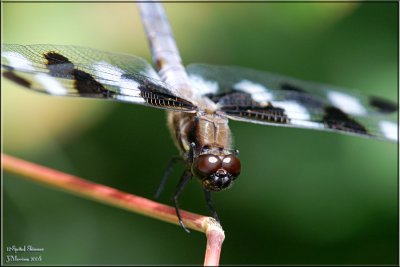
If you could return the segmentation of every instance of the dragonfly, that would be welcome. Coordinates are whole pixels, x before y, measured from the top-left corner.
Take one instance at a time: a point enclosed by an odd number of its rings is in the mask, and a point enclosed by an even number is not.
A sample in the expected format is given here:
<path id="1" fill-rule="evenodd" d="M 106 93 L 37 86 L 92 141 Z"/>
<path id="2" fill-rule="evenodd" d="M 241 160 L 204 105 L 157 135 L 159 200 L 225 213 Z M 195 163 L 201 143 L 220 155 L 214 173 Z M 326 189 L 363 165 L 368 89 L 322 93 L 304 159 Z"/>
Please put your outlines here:
<path id="1" fill-rule="evenodd" d="M 228 121 L 233 120 L 270 126 L 300 128 L 333 132 L 394 142 L 398 142 L 398 103 L 376 96 L 370 96 L 351 90 L 331 85 L 305 81 L 283 75 L 239 67 L 202 64 L 192 64 L 184 67 L 166 15 L 161 3 L 138 3 L 147 37 L 149 41 L 155 68 L 142 58 L 132 55 L 102 51 L 85 47 L 43 44 L 35 45 L 3 44 L 1 56 L 3 77 L 29 90 L 56 96 L 81 97 L 117 101 L 157 108 L 166 110 L 168 126 L 175 144 L 180 152 L 180 158 L 171 158 L 155 196 L 159 196 L 175 163 L 180 160 L 185 163 L 185 169 L 178 183 L 173 198 L 173 202 L 180 225 L 189 232 L 182 220 L 179 210 L 179 196 L 189 181 L 195 176 L 201 183 L 208 206 L 214 218 L 219 221 L 218 215 L 212 202 L 211 193 L 229 189 L 241 173 L 241 164 L 238 150 L 233 147 L 233 138 Z"/>

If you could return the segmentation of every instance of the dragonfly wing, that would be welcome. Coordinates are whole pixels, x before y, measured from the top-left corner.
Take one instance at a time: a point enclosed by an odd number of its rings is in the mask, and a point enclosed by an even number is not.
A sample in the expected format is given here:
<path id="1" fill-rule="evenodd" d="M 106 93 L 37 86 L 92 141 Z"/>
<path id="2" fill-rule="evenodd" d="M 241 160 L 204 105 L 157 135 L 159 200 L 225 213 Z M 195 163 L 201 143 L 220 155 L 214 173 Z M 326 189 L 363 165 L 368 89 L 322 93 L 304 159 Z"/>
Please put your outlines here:
<path id="1" fill-rule="evenodd" d="M 17 83 L 22 86 L 36 91 L 53 95 L 98 98 L 120 101 L 150 106 L 167 109 L 191 112 L 195 109 L 194 105 L 179 96 L 179 92 L 158 80 L 158 76 L 151 66 L 144 60 L 136 56 L 105 52 L 93 49 L 75 46 L 49 45 L 28 45 L 2 44 L 2 60 L 3 76 L 8 79 Z"/>
<path id="2" fill-rule="evenodd" d="M 220 112 L 226 114 L 230 119 L 248 122 L 279 126 L 296 127 L 339 132 L 364 136 L 393 141 L 397 141 L 397 116 L 398 104 L 378 97 L 368 96 L 358 92 L 323 84 L 303 81 L 280 75 L 238 67 L 226 66 L 217 66 L 202 64 L 193 64 L 188 66 L 188 73 L 193 85 L 203 96 L 208 98 L 218 105 Z"/>

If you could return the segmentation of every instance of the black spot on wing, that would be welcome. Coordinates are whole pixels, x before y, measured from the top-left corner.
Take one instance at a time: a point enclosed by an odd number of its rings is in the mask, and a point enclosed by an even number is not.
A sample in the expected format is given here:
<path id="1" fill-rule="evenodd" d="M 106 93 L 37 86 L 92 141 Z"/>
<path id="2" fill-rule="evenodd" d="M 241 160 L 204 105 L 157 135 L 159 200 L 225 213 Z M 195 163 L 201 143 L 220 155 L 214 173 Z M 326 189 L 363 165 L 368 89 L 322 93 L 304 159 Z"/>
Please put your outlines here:
<path id="1" fill-rule="evenodd" d="M 252 120 L 256 120 L 276 123 L 280 123 L 285 124 L 289 122 L 289 119 L 285 112 L 283 108 L 274 107 L 271 103 L 267 103 L 269 104 L 265 106 L 225 106 L 221 107 L 221 111 L 224 111 L 226 114 L 246 119 L 247 118 Z"/>
<path id="2" fill-rule="evenodd" d="M 149 79 L 145 78 L 144 76 L 138 77 L 129 74 L 127 75 L 122 75 L 127 78 L 132 79 L 139 83 L 139 89 L 142 91 L 140 92 L 145 92 L 167 95 L 171 94 L 170 93 L 170 91 L 162 86 L 155 83 Z"/>
<path id="3" fill-rule="evenodd" d="M 80 95 L 84 96 L 109 97 L 115 94 L 115 93 L 107 89 L 90 74 L 82 70 L 77 69 L 71 61 L 66 57 L 59 53 L 52 51 L 43 54 L 46 60 L 46 65 L 49 71 L 51 76 L 62 78 L 73 79 L 74 84 L 74 88 L 78 91 Z"/>
<path id="4" fill-rule="evenodd" d="M 297 86 L 292 85 L 287 83 L 283 83 L 280 88 L 283 90 L 288 91 L 296 92 L 300 93 L 304 93 L 305 91 L 299 87 Z"/>
<path id="5" fill-rule="evenodd" d="M 69 78 L 72 74 L 74 69 L 74 65 L 69 59 L 62 55 L 56 52 L 48 52 L 43 55 L 45 57 L 46 61 L 46 66 L 48 69 L 51 75 L 55 77 Z"/>
<path id="6" fill-rule="evenodd" d="M 82 95 L 88 96 L 89 95 L 107 97 L 114 95 L 114 92 L 111 91 L 106 89 L 103 85 L 94 79 L 93 76 L 86 72 L 81 70 L 75 69 L 73 69 L 72 74 L 74 78 L 74 85 L 78 92 Z"/>
<path id="7" fill-rule="evenodd" d="M 31 87 L 31 83 L 27 80 L 24 78 L 19 76 L 12 71 L 11 71 L 8 70 L 3 72 L 3 76 L 8 79 L 22 86 L 29 88 Z"/>
<path id="8" fill-rule="evenodd" d="M 221 102 L 220 101 L 220 99 L 224 98 L 226 96 L 230 95 L 234 93 L 234 90 L 231 90 L 233 91 L 228 93 L 224 92 L 221 92 L 217 94 L 209 93 L 203 96 L 208 98 L 215 103 Z"/>
<path id="9" fill-rule="evenodd" d="M 217 95 L 210 96 L 209 98 L 220 105 L 225 106 L 259 106 L 260 104 L 253 100 L 250 94 L 234 90 L 233 90 L 229 93 L 224 93 Z"/>
<path id="10" fill-rule="evenodd" d="M 387 100 L 379 97 L 371 96 L 369 100 L 369 104 L 380 112 L 385 113 L 389 113 L 394 112 L 398 110 L 398 106 L 397 104 Z"/>
<path id="11" fill-rule="evenodd" d="M 47 61 L 47 65 L 63 64 L 68 63 L 72 64 L 72 63 L 69 59 L 62 55 L 56 52 L 51 51 L 46 53 L 45 52 L 44 57 L 45 57 Z"/>
<path id="12" fill-rule="evenodd" d="M 226 113 L 226 114 L 246 119 L 247 118 L 253 120 L 265 121 L 279 123 L 288 123 L 289 119 L 285 113 L 285 110 L 281 108 L 275 107 L 269 102 L 266 105 L 253 100 L 251 94 L 239 91 L 233 89 L 229 93 L 225 93 L 218 95 L 214 95 L 214 99 L 219 99 L 215 102 L 220 106 L 220 110 Z"/>
<path id="13" fill-rule="evenodd" d="M 285 83 L 281 85 L 281 89 L 284 90 L 284 100 L 292 100 L 296 102 L 309 109 L 317 110 L 318 111 L 322 110 L 325 105 L 324 100 L 318 96 L 310 94 L 304 90 L 296 86 Z M 261 104 L 252 99 L 252 95 L 235 89 L 228 89 L 219 91 L 223 91 L 217 94 L 210 94 L 204 95 L 216 103 L 225 106 L 233 105 L 237 105 L 250 106 L 248 105 L 256 106 Z"/>
<path id="14" fill-rule="evenodd" d="M 138 89 L 140 90 L 140 96 L 149 104 L 154 106 L 170 108 L 176 109 L 195 110 L 196 108 L 191 102 L 176 96 L 171 93 L 169 89 L 160 85 L 155 83 L 149 79 L 148 79 L 143 76 L 136 76 L 131 74 L 127 74 L 129 75 L 122 76 L 128 79 L 133 79 L 134 81 L 139 83 Z"/>
<path id="15" fill-rule="evenodd" d="M 369 135 L 365 127 L 353 119 L 351 118 L 345 113 L 341 110 L 335 107 L 330 106 L 325 108 L 325 113 L 323 118 L 323 122 L 330 128 L 332 129 L 350 132 L 354 132 L 356 133 Z"/>
<path id="16" fill-rule="evenodd" d="M 309 94 L 308 92 L 301 88 L 297 86 L 290 84 L 286 83 L 282 83 L 280 89 L 286 92 L 285 96 L 287 100 L 293 100 L 299 103 L 308 108 L 317 109 L 322 109 L 325 104 L 323 99 L 315 95 Z"/>

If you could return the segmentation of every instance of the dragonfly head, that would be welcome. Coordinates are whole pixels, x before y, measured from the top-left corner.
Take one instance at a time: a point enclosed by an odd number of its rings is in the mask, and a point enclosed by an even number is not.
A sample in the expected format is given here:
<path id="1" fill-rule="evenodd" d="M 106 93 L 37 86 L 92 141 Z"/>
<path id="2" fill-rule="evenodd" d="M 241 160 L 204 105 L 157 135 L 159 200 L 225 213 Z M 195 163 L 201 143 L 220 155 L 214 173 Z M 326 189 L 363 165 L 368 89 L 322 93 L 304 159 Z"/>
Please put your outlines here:
<path id="1" fill-rule="evenodd" d="M 235 154 L 223 155 L 222 156 L 211 154 L 202 154 L 195 159 L 192 166 L 192 170 L 193 174 L 200 178 L 204 188 L 209 191 L 220 191 L 228 188 L 232 186 L 233 182 L 238 176 L 240 174 L 241 166 L 239 158 Z"/>

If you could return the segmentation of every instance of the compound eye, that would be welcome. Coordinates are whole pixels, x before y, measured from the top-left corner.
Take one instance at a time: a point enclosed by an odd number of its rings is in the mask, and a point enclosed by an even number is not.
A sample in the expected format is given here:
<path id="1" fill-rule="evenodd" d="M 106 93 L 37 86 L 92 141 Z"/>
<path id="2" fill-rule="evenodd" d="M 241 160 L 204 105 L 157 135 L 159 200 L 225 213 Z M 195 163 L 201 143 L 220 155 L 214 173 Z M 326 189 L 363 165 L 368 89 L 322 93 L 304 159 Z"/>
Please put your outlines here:
<path id="1" fill-rule="evenodd" d="M 221 159 L 217 156 L 210 154 L 203 154 L 205 155 L 200 155 L 195 161 L 193 165 L 193 171 L 198 177 L 202 177 L 203 178 L 208 176 L 220 169 L 222 164 Z"/>
<path id="2" fill-rule="evenodd" d="M 226 170 L 227 172 L 231 174 L 235 177 L 239 175 L 241 171 L 241 164 L 239 158 L 234 155 L 227 155 L 229 156 L 225 156 L 222 161 L 222 168 Z"/>

